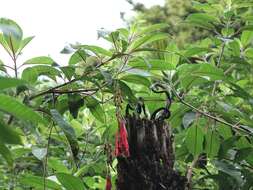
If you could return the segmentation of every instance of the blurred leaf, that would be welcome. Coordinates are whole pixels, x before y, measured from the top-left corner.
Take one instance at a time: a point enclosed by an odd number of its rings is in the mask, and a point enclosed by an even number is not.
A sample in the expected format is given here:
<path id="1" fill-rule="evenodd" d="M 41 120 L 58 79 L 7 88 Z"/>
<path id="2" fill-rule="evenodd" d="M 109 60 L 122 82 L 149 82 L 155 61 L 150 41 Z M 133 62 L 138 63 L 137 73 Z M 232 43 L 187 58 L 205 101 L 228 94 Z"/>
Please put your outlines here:
<path id="1" fill-rule="evenodd" d="M 85 51 L 81 49 L 78 49 L 70 58 L 68 63 L 69 65 L 73 65 L 78 63 L 82 61 L 86 61 L 86 56 L 87 56 Z"/>
<path id="2" fill-rule="evenodd" d="M 123 80 L 130 83 L 141 84 L 147 87 L 150 87 L 151 84 L 149 80 L 145 77 L 137 75 L 126 75 L 122 77 L 121 76 L 121 80 Z"/>
<path id="3" fill-rule="evenodd" d="M 149 34 L 145 35 L 142 37 L 138 38 L 135 40 L 133 42 L 129 47 L 130 50 L 134 50 L 140 47 L 141 46 L 147 45 L 156 41 L 164 40 L 169 38 L 169 35 L 165 33 L 156 33 L 152 34 Z"/>
<path id="4" fill-rule="evenodd" d="M 217 133 L 214 131 L 210 129 L 209 128 L 205 136 L 205 151 L 207 154 L 208 158 L 213 158 L 217 156 L 219 151 L 220 145 L 220 141 L 218 133 Z"/>
<path id="5" fill-rule="evenodd" d="M 44 188 L 44 178 L 42 177 L 37 176 L 29 174 L 26 174 L 22 176 L 19 180 L 19 181 L 21 184 L 26 185 L 32 187 L 33 187 L 37 190 L 43 190 Z M 46 179 L 46 186 L 48 189 L 57 190 L 62 190 L 62 187 L 61 189 L 60 185 L 53 181 L 49 179 Z"/>
<path id="6" fill-rule="evenodd" d="M 90 111 L 93 116 L 99 121 L 103 123 L 105 120 L 105 115 L 104 111 L 100 105 L 98 100 L 95 98 L 91 96 L 88 96 L 83 99 L 85 99 L 85 103 L 87 107 Z"/>
<path id="7" fill-rule="evenodd" d="M 66 190 L 84 190 L 87 188 L 85 188 L 83 183 L 81 179 L 77 177 L 73 176 L 69 174 L 62 173 L 58 173 L 57 175 L 56 173 L 57 178 L 61 184 L 62 184 L 65 189 L 66 187 Z"/>
<path id="8" fill-rule="evenodd" d="M 158 24 L 154 24 L 143 28 L 138 34 L 140 35 L 153 32 L 158 31 L 162 29 L 168 28 L 169 26 L 169 25 L 164 23 L 160 23 Z"/>
<path id="9" fill-rule="evenodd" d="M 201 127 L 196 124 L 187 129 L 186 137 L 185 139 L 186 145 L 189 151 L 195 156 L 199 155 L 203 151 L 204 133 L 203 134 Z"/>
<path id="10" fill-rule="evenodd" d="M 41 117 L 38 113 L 35 112 L 30 108 L 21 103 L 14 98 L 11 97 L 6 95 L 0 94 L 0 110 L 1 110 L 10 114 L 17 118 L 22 120 L 25 121 L 29 121 L 35 124 L 40 123 L 47 124 L 47 121 Z"/>
<path id="11" fill-rule="evenodd" d="M 70 172 L 67 167 L 63 164 L 61 160 L 58 160 L 60 159 L 55 157 L 52 157 L 48 158 L 48 166 L 53 169 L 57 172 L 67 173 L 71 173 Z"/>
<path id="12" fill-rule="evenodd" d="M 47 150 L 48 149 L 44 148 L 33 147 L 32 150 L 32 154 L 38 159 L 42 161 L 46 155 L 47 154 Z"/>
<path id="13" fill-rule="evenodd" d="M 6 145 L 1 142 L 0 143 L 0 153 L 2 156 L 6 161 L 11 168 L 13 165 L 13 160 L 11 152 Z"/>
<path id="14" fill-rule="evenodd" d="M 51 65 L 55 62 L 54 61 L 52 58 L 45 56 L 41 56 L 39 57 L 35 57 L 28 60 L 24 62 L 25 66 L 27 64 L 42 64 Z"/>
<path id="15" fill-rule="evenodd" d="M 30 41 L 35 37 L 33 36 L 29 37 L 28 37 L 22 40 L 20 44 L 19 48 L 17 52 L 20 53 L 26 46 L 26 45 L 30 43 Z"/>
<path id="16" fill-rule="evenodd" d="M 24 70 L 22 74 L 22 79 L 26 80 L 27 81 L 32 83 L 36 82 L 37 78 L 42 75 L 47 76 L 53 79 L 54 80 L 56 80 L 56 76 L 58 76 L 62 73 L 60 71 L 55 68 L 51 66 L 41 65 L 36 65 L 38 66 L 29 67 Z"/>
<path id="17" fill-rule="evenodd" d="M 109 51 L 101 47 L 92 45 L 79 45 L 75 47 L 80 48 L 88 50 L 96 54 L 97 55 L 109 56 L 110 57 L 113 55 L 112 52 Z"/>
<path id="18" fill-rule="evenodd" d="M 22 85 L 26 83 L 27 82 L 19 79 L 6 77 L 1 77 L 0 75 L 0 90 L 2 90 L 8 88 L 15 87 L 19 85 Z"/>
<path id="19" fill-rule="evenodd" d="M 183 124 L 184 128 L 187 128 L 193 123 L 196 118 L 196 114 L 193 112 L 187 112 L 183 117 Z"/>
<path id="20" fill-rule="evenodd" d="M 21 146 L 22 142 L 21 139 L 19 135 L 12 127 L 13 126 L 7 125 L 1 121 L 0 122 L 0 142 L 2 142 L 8 144 L 20 144 Z"/>

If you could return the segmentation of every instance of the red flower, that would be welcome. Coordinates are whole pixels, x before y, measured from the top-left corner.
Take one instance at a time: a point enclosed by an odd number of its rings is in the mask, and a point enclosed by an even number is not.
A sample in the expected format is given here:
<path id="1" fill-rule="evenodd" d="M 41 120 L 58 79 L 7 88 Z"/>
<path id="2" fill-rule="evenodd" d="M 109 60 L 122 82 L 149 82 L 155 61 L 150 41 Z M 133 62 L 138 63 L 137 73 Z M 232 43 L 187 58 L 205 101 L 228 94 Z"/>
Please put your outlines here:
<path id="1" fill-rule="evenodd" d="M 112 186 L 111 178 L 112 177 L 108 176 L 106 178 L 106 190 L 111 190 Z"/>
<path id="2" fill-rule="evenodd" d="M 119 128 L 119 132 L 116 133 L 115 138 L 115 152 L 114 152 L 116 157 L 121 156 L 129 157 L 130 155 L 129 151 L 128 136 L 127 131 L 125 125 L 125 121 L 121 119 L 121 120 L 118 121 Z"/>

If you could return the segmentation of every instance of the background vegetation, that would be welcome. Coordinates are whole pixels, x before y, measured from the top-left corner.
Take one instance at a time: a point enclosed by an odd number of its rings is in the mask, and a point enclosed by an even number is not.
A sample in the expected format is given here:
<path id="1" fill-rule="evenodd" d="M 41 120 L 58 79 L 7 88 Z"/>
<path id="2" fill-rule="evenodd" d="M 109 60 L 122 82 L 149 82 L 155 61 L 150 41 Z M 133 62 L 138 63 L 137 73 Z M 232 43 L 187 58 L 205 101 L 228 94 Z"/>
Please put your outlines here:
<path id="1" fill-rule="evenodd" d="M 210 1 L 167 1 L 164 7 L 155 7 L 148 9 L 139 4 L 134 5 L 140 16 L 127 28 L 122 28 L 110 33 L 102 32 L 98 34 L 111 44 L 111 48 L 105 49 L 101 47 L 81 44 L 73 44 L 63 49 L 62 53 L 70 54 L 69 64 L 65 66 L 58 64 L 50 57 L 43 56 L 31 58 L 23 63 L 18 62 L 20 56 L 33 37 L 24 37 L 21 27 L 11 19 L 0 18 L 0 42 L 11 59 L 9 63 L 0 63 L 0 189 L 64 189 L 76 190 L 105 188 L 106 177 L 110 174 L 114 183 L 116 176 L 116 159 L 111 160 L 115 134 L 118 129 L 116 114 L 117 109 L 123 116 L 127 103 L 134 105 L 143 97 L 149 115 L 157 108 L 164 106 L 166 97 L 152 92 L 150 86 L 155 83 L 163 85 L 172 98 L 171 116 L 168 120 L 174 133 L 176 164 L 175 169 L 187 176 L 190 186 L 195 189 L 240 189 L 247 190 L 253 188 L 253 121 L 253 66 L 253 30 L 252 1 L 234 0 Z"/>

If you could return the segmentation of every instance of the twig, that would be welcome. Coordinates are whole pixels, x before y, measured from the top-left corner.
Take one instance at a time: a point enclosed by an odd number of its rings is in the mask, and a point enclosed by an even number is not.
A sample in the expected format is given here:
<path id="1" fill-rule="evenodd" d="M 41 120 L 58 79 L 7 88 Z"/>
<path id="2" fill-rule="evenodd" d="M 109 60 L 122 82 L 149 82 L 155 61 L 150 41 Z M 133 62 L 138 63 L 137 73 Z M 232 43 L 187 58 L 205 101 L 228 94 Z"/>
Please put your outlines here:
<path id="1" fill-rule="evenodd" d="M 47 145 L 46 149 L 46 153 L 44 163 L 43 178 L 43 186 L 44 188 L 42 189 L 46 190 L 46 184 L 47 168 L 48 157 L 49 153 L 48 155 L 50 145 L 51 137 L 53 127 L 53 123 L 50 127 L 50 129 L 48 137 Z"/>
<path id="2" fill-rule="evenodd" d="M 252 133 L 246 129 L 242 127 L 242 126 L 237 123 L 238 124 L 232 124 L 228 122 L 223 120 L 223 119 L 216 117 L 204 111 L 199 109 L 187 102 L 183 100 L 184 99 L 180 97 L 177 93 L 174 87 L 171 84 L 170 88 L 171 87 L 173 93 L 178 99 L 181 103 L 191 108 L 200 114 L 212 119 L 218 122 L 226 125 L 229 126 L 234 129 L 237 130 L 244 132 L 250 135 L 252 135 Z"/>
<path id="3" fill-rule="evenodd" d="M 221 52 L 219 56 L 218 61 L 216 65 L 219 69 L 220 66 L 222 57 L 224 53 L 225 45 L 225 41 L 222 46 Z M 215 93 L 218 83 L 219 82 L 215 81 L 214 84 L 212 91 L 212 96 L 216 95 L 215 94 Z"/>
<path id="4" fill-rule="evenodd" d="M 194 160 L 192 162 L 187 171 L 186 177 L 187 179 L 188 189 L 191 189 L 192 187 L 191 180 L 192 182 L 192 175 L 193 169 L 195 166 L 199 158 L 199 156 L 195 156 Z"/>

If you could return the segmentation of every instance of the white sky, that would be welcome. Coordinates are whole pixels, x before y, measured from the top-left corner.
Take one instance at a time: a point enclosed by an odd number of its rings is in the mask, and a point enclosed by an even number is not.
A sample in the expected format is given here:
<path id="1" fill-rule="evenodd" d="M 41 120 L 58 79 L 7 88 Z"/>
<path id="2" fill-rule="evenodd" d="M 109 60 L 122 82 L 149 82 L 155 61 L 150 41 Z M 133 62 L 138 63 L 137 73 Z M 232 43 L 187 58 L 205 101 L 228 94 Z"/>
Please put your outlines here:
<path id="1" fill-rule="evenodd" d="M 23 29 L 24 37 L 34 35 L 35 37 L 29 45 L 25 48 L 21 57 L 20 62 L 24 61 L 32 57 L 38 56 L 49 55 L 57 62 L 62 65 L 68 62 L 67 56 L 59 53 L 67 43 L 81 42 L 83 44 L 96 44 L 100 45 L 104 43 L 97 39 L 97 30 L 103 27 L 108 30 L 112 30 L 124 26 L 123 22 L 120 18 L 120 12 L 126 12 L 126 16 L 134 15 L 131 11 L 131 6 L 124 0 L 0 0 L 0 17 L 3 17 L 11 19 L 17 22 L 21 27 Z M 165 0 L 138 0 L 143 3 L 148 7 L 155 4 L 163 4 Z M 10 60 L 7 57 L 2 48 L 0 48 L 0 59 L 3 60 L 7 65 Z"/>

